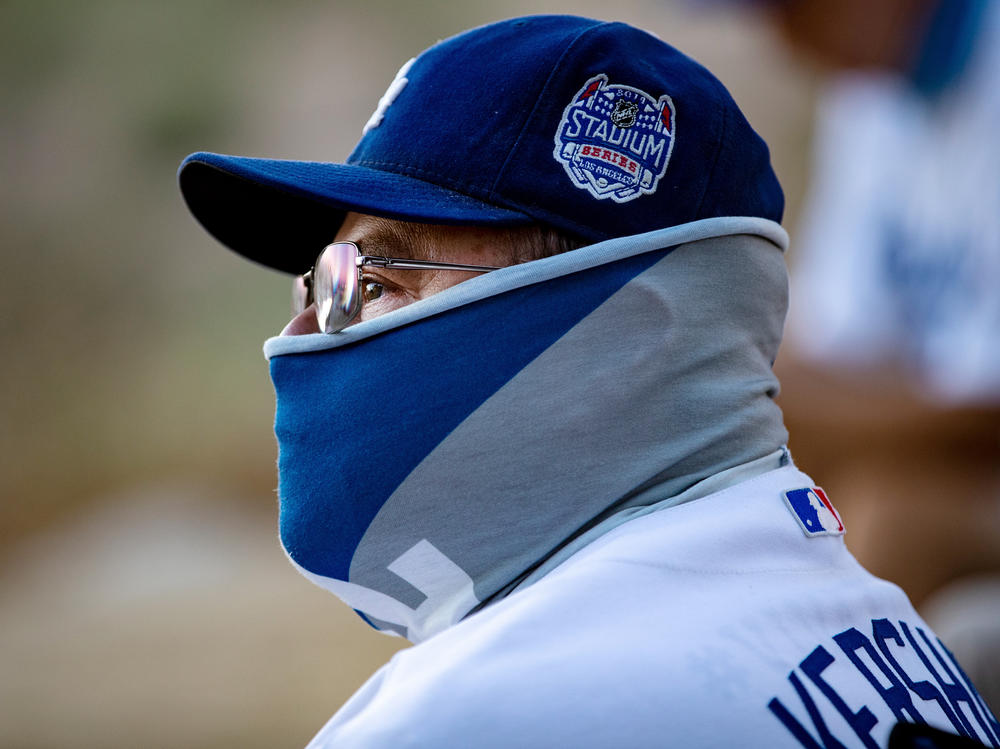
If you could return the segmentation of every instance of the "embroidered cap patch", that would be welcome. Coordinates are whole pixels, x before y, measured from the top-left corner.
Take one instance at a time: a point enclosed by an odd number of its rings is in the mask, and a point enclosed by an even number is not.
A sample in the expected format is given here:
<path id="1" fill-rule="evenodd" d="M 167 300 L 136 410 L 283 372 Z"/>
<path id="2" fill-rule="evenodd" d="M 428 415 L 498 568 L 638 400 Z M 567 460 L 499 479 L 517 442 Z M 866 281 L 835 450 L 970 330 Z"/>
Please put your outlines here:
<path id="1" fill-rule="evenodd" d="M 843 535 L 844 527 L 839 515 L 827 497 L 823 489 L 816 487 L 791 490 L 785 492 L 784 497 L 787 504 L 798 521 L 806 535 L 810 537 L 821 535 Z"/>
<path id="2" fill-rule="evenodd" d="M 554 157 L 561 162 L 576 188 L 588 190 L 596 199 L 609 199 L 622 203 L 656 191 L 657 185 L 666 170 L 674 142 L 675 111 L 672 100 L 666 94 L 657 99 L 645 92 L 629 86 L 609 83 L 607 75 L 599 74 L 586 82 L 566 108 L 556 131 Z"/>

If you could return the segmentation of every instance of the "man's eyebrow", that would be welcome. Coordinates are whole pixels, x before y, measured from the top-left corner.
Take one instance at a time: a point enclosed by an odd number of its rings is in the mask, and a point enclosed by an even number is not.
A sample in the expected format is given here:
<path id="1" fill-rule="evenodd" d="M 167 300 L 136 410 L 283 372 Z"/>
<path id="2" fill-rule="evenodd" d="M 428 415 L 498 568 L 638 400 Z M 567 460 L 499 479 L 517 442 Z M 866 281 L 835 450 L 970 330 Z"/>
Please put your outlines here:
<path id="1" fill-rule="evenodd" d="M 419 225 L 414 225 L 410 231 L 403 231 L 399 222 L 377 220 L 372 230 L 366 232 L 355 240 L 362 254 L 411 259 L 418 259 L 422 256 L 421 249 L 426 241 L 425 233 Z"/>

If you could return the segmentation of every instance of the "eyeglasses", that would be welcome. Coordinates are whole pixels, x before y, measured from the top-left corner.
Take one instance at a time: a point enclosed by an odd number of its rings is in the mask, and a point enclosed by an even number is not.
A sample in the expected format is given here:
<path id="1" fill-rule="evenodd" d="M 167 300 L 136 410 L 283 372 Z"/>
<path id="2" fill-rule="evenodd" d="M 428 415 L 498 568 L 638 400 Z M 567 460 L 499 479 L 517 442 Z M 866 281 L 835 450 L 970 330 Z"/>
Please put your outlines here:
<path id="1" fill-rule="evenodd" d="M 480 266 L 363 255 L 354 242 L 335 242 L 326 246 L 319 254 L 312 269 L 293 280 L 292 304 L 293 314 L 297 315 L 315 302 L 319 330 L 327 334 L 338 332 L 348 325 L 361 311 L 364 301 L 361 271 L 364 266 L 405 270 L 447 270 L 483 273 L 500 269 L 492 266 Z"/>

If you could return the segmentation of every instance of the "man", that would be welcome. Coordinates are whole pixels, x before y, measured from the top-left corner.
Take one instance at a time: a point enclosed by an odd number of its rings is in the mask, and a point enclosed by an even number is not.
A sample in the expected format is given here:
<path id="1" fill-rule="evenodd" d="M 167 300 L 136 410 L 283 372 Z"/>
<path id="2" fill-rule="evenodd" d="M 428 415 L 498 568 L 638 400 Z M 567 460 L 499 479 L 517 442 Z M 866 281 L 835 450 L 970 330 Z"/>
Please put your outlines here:
<path id="1" fill-rule="evenodd" d="M 300 314 L 265 346 L 276 390 L 281 542 L 304 575 L 339 596 L 375 626 L 418 643 L 394 657 L 322 729 L 311 746 L 884 746 L 893 723 L 926 721 L 998 745 L 998 726 L 978 694 L 898 589 L 862 571 L 842 544 L 843 527 L 828 497 L 790 463 L 772 370 L 787 306 L 781 195 L 766 149 L 717 79 L 659 39 L 630 27 L 571 17 L 538 16 L 481 27 L 440 43 L 402 67 L 345 164 L 286 162 L 195 153 L 180 168 L 180 185 L 193 214 L 219 240 L 248 257 L 295 275 Z"/>

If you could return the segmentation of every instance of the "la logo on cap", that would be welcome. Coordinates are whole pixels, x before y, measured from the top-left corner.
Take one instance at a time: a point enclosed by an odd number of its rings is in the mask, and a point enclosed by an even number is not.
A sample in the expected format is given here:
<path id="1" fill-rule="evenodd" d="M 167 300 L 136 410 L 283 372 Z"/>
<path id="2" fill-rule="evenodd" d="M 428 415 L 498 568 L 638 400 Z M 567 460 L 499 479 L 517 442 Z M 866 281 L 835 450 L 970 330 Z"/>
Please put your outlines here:
<path id="1" fill-rule="evenodd" d="M 409 81 L 406 76 L 416 59 L 411 57 L 398 71 L 386 91 L 380 99 L 375 110 L 362 129 L 362 135 L 379 126 L 384 118 L 386 112 L 405 87 Z"/>

